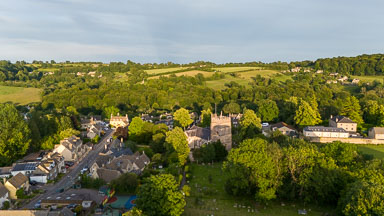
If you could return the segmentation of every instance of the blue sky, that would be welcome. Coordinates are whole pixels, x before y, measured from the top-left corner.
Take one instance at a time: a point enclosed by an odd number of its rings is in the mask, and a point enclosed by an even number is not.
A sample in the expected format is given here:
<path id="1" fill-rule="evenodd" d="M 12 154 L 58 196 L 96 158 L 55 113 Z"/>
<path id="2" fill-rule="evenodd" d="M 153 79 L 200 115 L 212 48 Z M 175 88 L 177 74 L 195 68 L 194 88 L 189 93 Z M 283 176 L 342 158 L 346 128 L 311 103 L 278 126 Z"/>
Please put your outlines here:
<path id="1" fill-rule="evenodd" d="M 165 62 L 170 61 L 182 63 L 204 60 L 218 63 L 229 62 L 262 61 L 267 62 L 277 61 L 314 60 L 322 57 L 345 56 L 353 56 L 366 53 L 384 53 L 384 12 L 384 1 L 377 0 L 245 0 L 111 0 L 0 0 L 0 59 L 13 60 L 42 60 L 101 61 L 105 62 L 133 60 L 139 62 Z"/>

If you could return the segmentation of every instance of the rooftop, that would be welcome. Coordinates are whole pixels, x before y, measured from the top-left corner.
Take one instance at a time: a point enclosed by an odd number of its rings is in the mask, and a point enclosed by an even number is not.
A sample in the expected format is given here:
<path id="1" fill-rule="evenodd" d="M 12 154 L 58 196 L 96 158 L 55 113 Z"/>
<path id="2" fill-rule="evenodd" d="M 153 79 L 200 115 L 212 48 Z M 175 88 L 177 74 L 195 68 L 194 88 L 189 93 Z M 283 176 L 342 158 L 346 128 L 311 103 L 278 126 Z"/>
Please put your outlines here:
<path id="1" fill-rule="evenodd" d="M 12 171 L 31 171 L 35 170 L 38 165 L 38 163 L 18 163 L 13 167 Z"/>
<path id="2" fill-rule="evenodd" d="M 345 116 L 338 115 L 336 116 L 331 116 L 331 118 L 330 119 L 335 122 L 338 123 L 357 123 L 353 121 L 349 118 Z"/>
<path id="3" fill-rule="evenodd" d="M 317 126 L 308 126 L 304 128 L 304 131 L 311 131 L 328 132 L 341 132 L 348 133 L 342 128 L 331 127 Z"/>

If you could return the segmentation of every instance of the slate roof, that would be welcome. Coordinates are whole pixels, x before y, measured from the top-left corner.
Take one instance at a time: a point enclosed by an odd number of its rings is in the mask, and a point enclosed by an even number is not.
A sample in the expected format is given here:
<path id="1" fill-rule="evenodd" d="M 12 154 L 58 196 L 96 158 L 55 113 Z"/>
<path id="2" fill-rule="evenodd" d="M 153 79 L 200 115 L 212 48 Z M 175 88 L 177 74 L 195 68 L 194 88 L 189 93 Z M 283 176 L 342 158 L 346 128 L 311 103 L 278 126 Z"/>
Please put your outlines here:
<path id="1" fill-rule="evenodd" d="M 348 133 L 344 130 L 346 129 L 333 127 L 316 126 L 315 126 L 308 126 L 304 128 L 304 131 L 312 131 L 316 132 L 314 131 L 327 132 L 343 132 Z"/>
<path id="2" fill-rule="evenodd" d="M 18 173 L 18 174 L 9 179 L 8 182 L 14 186 L 16 188 L 18 188 L 23 184 L 28 181 L 28 177 L 27 177 L 21 173 Z"/>
<path id="3" fill-rule="evenodd" d="M 280 122 L 275 124 L 270 125 L 271 128 L 279 128 L 286 127 L 292 130 L 296 130 L 295 129 L 293 126 L 289 125 L 284 122 Z"/>
<path id="4" fill-rule="evenodd" d="M 131 149 L 129 148 L 112 148 L 110 149 L 112 153 L 111 155 L 115 157 L 118 157 L 126 155 L 132 155 L 133 153 Z"/>
<path id="5" fill-rule="evenodd" d="M 108 155 L 98 155 L 95 161 L 95 163 L 99 166 L 97 167 L 101 167 L 108 163 L 113 157 L 114 156 Z"/>
<path id="6" fill-rule="evenodd" d="M 8 191 L 4 185 L 0 182 L 0 197 L 4 197 L 7 192 L 8 194 Z"/>
<path id="7" fill-rule="evenodd" d="M 187 136 L 191 137 L 195 136 L 200 138 L 202 139 L 209 140 L 210 138 L 210 129 L 206 128 L 199 127 L 195 125 L 190 128 L 190 129 L 186 131 Z"/>
<path id="8" fill-rule="evenodd" d="M 338 116 L 334 116 L 330 119 L 333 121 L 337 123 L 357 123 L 353 121 L 349 118 L 345 116 L 337 115 Z"/>

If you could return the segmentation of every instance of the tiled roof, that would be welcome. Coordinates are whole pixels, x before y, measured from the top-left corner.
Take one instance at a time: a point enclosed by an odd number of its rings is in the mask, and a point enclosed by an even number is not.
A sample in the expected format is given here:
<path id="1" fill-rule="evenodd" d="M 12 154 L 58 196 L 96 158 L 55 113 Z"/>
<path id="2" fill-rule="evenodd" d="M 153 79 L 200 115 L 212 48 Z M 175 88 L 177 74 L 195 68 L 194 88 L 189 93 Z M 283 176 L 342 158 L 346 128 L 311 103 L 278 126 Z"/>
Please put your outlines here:
<path id="1" fill-rule="evenodd" d="M 286 127 L 292 130 L 296 130 L 295 129 L 293 126 L 289 125 L 284 122 L 278 122 L 280 123 L 273 124 L 269 127 L 274 128 L 276 128 L 274 127 L 279 128 Z"/>
<path id="2" fill-rule="evenodd" d="M 28 177 L 27 177 L 21 173 L 18 173 L 18 174 L 14 176 L 10 179 L 7 181 L 11 184 L 16 188 L 18 188 L 23 184 L 28 181 Z"/>
<path id="3" fill-rule="evenodd" d="M 373 130 L 375 134 L 384 134 L 384 127 L 374 127 L 370 129 Z"/>
<path id="4" fill-rule="evenodd" d="M 330 119 L 333 121 L 337 123 L 356 123 L 349 118 L 345 116 L 337 115 L 338 116 L 334 116 Z"/>
<path id="5" fill-rule="evenodd" d="M 116 170 L 111 170 L 102 168 L 98 168 L 100 169 L 97 169 L 97 174 L 99 178 L 104 180 L 104 181 L 108 183 L 117 178 L 120 176 L 120 172 Z"/>
<path id="6" fill-rule="evenodd" d="M 194 125 L 194 126 L 190 127 L 192 128 L 186 131 L 187 136 L 191 137 L 195 136 L 200 138 L 202 139 L 209 140 L 210 138 L 210 129 L 206 128 L 199 127 Z"/>

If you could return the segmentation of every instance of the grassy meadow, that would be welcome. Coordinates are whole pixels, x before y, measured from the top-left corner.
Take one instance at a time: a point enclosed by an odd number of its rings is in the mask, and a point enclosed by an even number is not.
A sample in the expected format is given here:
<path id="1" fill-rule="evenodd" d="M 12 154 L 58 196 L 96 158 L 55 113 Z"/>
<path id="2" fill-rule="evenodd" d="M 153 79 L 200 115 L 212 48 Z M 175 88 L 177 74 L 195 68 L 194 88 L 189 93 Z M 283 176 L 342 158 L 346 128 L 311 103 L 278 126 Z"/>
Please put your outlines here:
<path id="1" fill-rule="evenodd" d="M 220 72 L 227 73 L 243 71 L 252 70 L 258 70 L 262 68 L 258 67 L 218 67 L 216 68 L 212 68 L 212 69 L 217 71 Z"/>
<path id="2" fill-rule="evenodd" d="M 169 68 L 155 69 L 145 70 L 149 75 L 153 75 L 166 73 L 173 72 L 180 70 L 187 69 L 186 67 L 177 67 L 175 68 Z"/>
<path id="3" fill-rule="evenodd" d="M 324 212 L 330 212 L 327 208 L 326 210 L 313 206 L 306 206 L 296 203 L 290 203 L 274 201 L 264 205 L 256 202 L 253 197 L 244 197 L 240 198 L 231 196 L 226 193 L 224 187 L 227 177 L 225 173 L 221 170 L 222 164 L 220 163 L 216 163 L 212 165 L 203 165 L 191 164 L 190 166 L 192 178 L 189 183 L 191 190 L 191 196 L 187 198 L 187 204 L 185 208 L 185 216 L 204 216 L 209 215 L 222 216 L 245 215 L 275 216 L 279 215 L 294 216 L 298 215 L 298 209 L 306 209 L 308 213 L 307 215 L 324 215 Z"/>
<path id="4" fill-rule="evenodd" d="M 0 86 L 0 103 L 9 102 L 14 102 L 12 103 L 23 105 L 34 102 L 40 102 L 41 100 L 41 95 L 40 97 L 41 90 L 36 88 L 12 87 L 14 86 Z"/>
<path id="5" fill-rule="evenodd" d="M 352 80 L 354 78 L 361 80 L 363 82 L 371 82 L 375 81 L 375 80 L 383 83 L 384 80 L 384 76 L 381 76 L 377 75 L 375 76 L 351 76 Z"/>
<path id="6" fill-rule="evenodd" d="M 375 158 L 380 159 L 384 159 L 384 145 L 358 145 L 358 149 L 362 152 L 366 154 L 374 155 L 372 156 Z"/>

